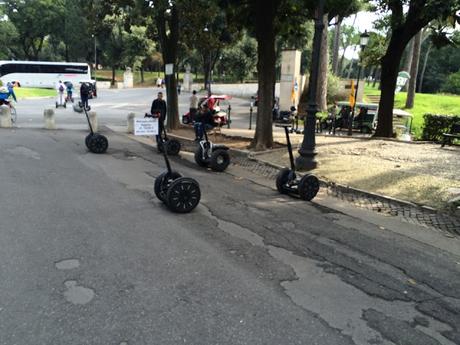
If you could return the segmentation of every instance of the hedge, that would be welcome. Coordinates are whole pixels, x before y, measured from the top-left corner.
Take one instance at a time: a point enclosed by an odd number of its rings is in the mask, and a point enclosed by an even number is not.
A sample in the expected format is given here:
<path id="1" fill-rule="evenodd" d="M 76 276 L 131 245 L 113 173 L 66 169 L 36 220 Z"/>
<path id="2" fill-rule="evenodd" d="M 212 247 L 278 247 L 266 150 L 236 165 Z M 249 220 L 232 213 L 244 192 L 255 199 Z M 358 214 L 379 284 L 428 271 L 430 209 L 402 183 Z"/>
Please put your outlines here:
<path id="1" fill-rule="evenodd" d="M 455 123 L 460 123 L 460 117 L 456 115 L 454 116 L 442 115 L 428 114 L 424 114 L 424 124 L 422 134 L 422 140 L 433 141 L 442 141 L 442 134 L 450 131 L 451 126 Z"/>

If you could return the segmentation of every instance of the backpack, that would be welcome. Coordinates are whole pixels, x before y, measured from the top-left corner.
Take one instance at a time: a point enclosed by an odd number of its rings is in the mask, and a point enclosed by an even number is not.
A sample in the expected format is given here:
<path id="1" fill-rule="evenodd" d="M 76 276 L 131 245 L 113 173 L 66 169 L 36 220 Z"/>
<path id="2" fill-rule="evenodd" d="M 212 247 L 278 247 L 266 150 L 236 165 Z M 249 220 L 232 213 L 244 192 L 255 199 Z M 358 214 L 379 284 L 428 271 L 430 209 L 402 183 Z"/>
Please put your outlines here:
<path id="1" fill-rule="evenodd" d="M 64 92 L 64 88 L 62 84 L 59 86 L 59 92 Z"/>

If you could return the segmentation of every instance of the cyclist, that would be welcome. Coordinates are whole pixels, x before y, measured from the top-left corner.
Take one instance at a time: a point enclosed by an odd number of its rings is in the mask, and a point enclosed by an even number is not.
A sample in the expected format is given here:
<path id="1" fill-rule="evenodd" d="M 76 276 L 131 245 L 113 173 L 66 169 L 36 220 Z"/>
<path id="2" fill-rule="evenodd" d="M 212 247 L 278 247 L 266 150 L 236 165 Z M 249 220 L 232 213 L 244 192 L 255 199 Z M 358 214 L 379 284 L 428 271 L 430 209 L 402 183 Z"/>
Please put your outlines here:
<path id="1" fill-rule="evenodd" d="M 0 87 L 0 105 L 6 105 L 10 106 L 10 102 L 9 99 L 11 96 L 16 103 L 18 101 L 14 92 L 14 88 L 13 84 L 9 82 L 6 87 Z"/>

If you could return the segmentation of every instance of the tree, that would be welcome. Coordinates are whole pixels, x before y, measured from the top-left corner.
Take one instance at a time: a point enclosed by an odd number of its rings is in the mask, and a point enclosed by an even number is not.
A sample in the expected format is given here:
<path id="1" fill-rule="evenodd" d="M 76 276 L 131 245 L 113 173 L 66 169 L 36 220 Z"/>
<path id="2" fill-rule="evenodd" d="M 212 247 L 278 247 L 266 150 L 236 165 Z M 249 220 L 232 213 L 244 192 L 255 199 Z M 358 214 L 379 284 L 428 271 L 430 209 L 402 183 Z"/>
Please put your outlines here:
<path id="1" fill-rule="evenodd" d="M 22 52 L 25 58 L 31 60 L 38 60 L 44 45 L 45 40 L 47 36 L 62 29 L 61 24 L 61 20 L 64 16 L 64 11 L 65 5 L 64 0 L 36 0 L 32 1 L 12 0 L 5 0 L 3 3 L 3 12 L 15 27 Z"/>
<path id="2" fill-rule="evenodd" d="M 256 71 L 257 53 L 257 41 L 253 38 L 246 34 L 244 34 L 241 40 L 235 44 L 224 49 L 222 53 L 222 58 L 219 63 L 219 69 L 227 75 L 231 76 L 235 80 L 242 82 Z"/>
<path id="3" fill-rule="evenodd" d="M 460 6 L 460 0 L 377 0 L 377 6 L 384 11 L 391 11 L 390 25 L 391 31 L 391 37 L 385 54 L 382 59 L 381 66 L 382 73 L 381 82 L 381 96 L 378 114 L 378 123 L 375 136 L 386 137 L 391 137 L 393 133 L 392 119 L 397 75 L 402 55 L 406 46 L 410 40 L 414 36 L 431 21 L 437 18 L 446 18 L 453 15 Z M 404 10 L 407 5 L 407 11 Z"/>
<path id="4" fill-rule="evenodd" d="M 201 56 L 203 71 L 205 88 L 210 86 L 211 73 L 216 63 L 221 56 L 222 51 L 226 46 L 230 46 L 236 39 L 241 37 L 241 30 L 234 24 L 226 19 L 225 13 L 219 7 L 217 1 L 211 0 L 195 0 L 193 1 L 185 1 L 182 7 L 181 41 L 190 49 L 194 49 Z M 203 11 L 204 7 L 207 10 Z"/>
<path id="5" fill-rule="evenodd" d="M 412 109 L 414 105 L 415 95 L 419 65 L 421 47 L 422 39 L 422 31 L 419 31 L 413 39 L 413 50 L 412 55 L 413 53 L 411 64 L 410 75 L 411 77 L 409 81 L 408 89 L 405 108 Z"/>

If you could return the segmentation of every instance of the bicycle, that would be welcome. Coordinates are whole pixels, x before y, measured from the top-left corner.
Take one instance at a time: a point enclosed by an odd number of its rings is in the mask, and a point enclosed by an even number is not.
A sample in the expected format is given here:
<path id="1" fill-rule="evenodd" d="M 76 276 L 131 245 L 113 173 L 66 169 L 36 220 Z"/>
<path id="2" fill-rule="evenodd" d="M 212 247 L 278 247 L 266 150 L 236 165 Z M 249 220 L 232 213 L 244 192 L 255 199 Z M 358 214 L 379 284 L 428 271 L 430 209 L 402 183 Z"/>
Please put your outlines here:
<path id="1" fill-rule="evenodd" d="M 11 117 L 11 121 L 13 125 L 16 124 L 17 118 L 17 113 L 16 109 L 12 103 L 11 101 L 10 104 L 10 109 Z"/>

